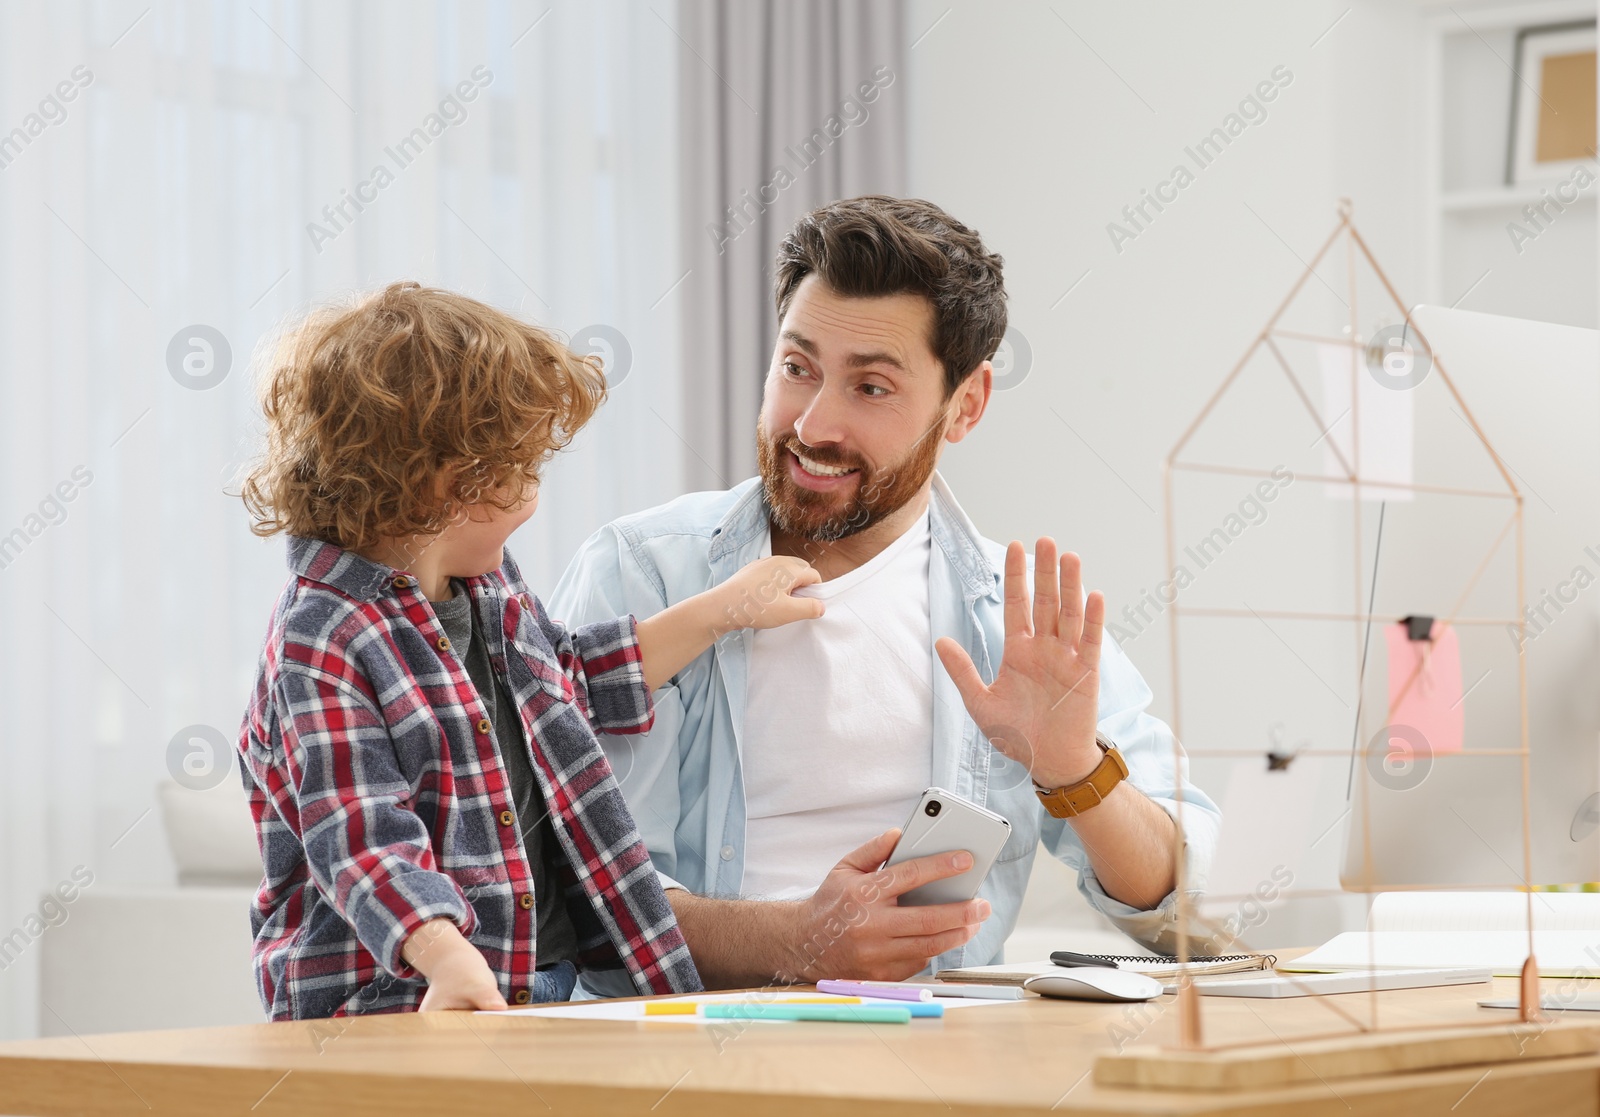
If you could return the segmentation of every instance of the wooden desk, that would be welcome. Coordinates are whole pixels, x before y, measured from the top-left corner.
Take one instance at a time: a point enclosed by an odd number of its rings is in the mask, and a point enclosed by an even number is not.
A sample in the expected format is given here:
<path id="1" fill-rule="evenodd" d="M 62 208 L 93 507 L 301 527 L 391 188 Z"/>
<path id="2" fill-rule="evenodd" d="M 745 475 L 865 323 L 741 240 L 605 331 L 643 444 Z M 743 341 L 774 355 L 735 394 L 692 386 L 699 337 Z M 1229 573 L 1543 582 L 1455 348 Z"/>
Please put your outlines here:
<path id="1" fill-rule="evenodd" d="M 1040 1000 L 949 1011 L 944 1019 L 894 1026 L 818 1024 L 731 1026 L 725 1029 L 668 1022 L 618 1023 L 439 1014 L 60 1038 L 0 1044 L 0 1114 L 369 1115 L 428 1113 L 670 1115 L 867 1113 L 880 1117 L 930 1113 L 1233 1114 L 1293 1113 L 1297 1117 L 1352 1114 L 1556 1115 L 1600 1113 L 1600 1058 L 1524 1061 L 1488 1072 L 1474 1068 L 1324 1084 L 1243 1096 L 1108 1089 L 1094 1086 L 1089 1072 L 1095 1054 L 1115 1047 L 1115 1034 L 1138 1035 L 1135 1044 L 1171 1042 L 1175 1036 L 1172 996 L 1139 1007 Z M 1329 1029 L 1337 1018 L 1313 1001 L 1207 999 L 1206 1022 L 1213 1040 L 1283 1043 Z M 1385 1025 L 1471 1022 L 1492 1017 L 1474 1004 L 1490 986 L 1475 985 L 1381 993 Z M 1365 1007 L 1366 994 L 1340 997 L 1353 1010 Z M 1501 980 L 1493 995 L 1513 996 L 1512 981 Z"/>

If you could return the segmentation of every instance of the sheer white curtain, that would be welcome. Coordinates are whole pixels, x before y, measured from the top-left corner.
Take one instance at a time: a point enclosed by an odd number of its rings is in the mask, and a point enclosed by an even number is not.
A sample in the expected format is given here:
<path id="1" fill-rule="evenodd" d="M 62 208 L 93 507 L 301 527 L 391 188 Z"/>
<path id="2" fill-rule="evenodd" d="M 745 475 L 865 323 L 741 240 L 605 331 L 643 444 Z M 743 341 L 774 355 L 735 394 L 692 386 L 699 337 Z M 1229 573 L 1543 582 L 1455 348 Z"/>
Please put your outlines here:
<path id="1" fill-rule="evenodd" d="M 538 515 L 511 543 L 534 587 L 548 588 L 583 535 L 608 519 L 681 492 L 680 251 L 675 91 L 682 44 L 671 32 L 674 4 L 505 2 L 473 4 L 253 2 L 36 3 L 0 6 L 0 598 L 5 634 L 0 655 L 0 1036 L 32 1035 L 39 1012 L 34 984 L 42 897 L 84 865 L 100 890 L 171 884 L 173 871 L 154 798 L 175 732 L 200 723 L 235 738 L 271 604 L 284 580 L 283 543 L 252 538 L 241 504 L 226 492 L 255 447 L 256 417 L 248 357 L 260 338 L 298 307 L 406 277 L 461 290 L 573 335 L 584 329 L 620 375 L 610 403 L 550 472 Z"/>

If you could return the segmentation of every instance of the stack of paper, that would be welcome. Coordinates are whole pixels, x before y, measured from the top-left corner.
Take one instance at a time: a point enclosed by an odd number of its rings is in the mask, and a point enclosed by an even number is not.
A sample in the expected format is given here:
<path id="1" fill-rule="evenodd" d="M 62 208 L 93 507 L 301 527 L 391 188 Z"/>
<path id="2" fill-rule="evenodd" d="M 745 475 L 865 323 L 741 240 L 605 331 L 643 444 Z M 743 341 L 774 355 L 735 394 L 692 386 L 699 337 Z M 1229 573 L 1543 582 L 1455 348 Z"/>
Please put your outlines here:
<path id="1" fill-rule="evenodd" d="M 1536 930 L 1600 931 L 1600 893 L 1501 892 L 1479 891 L 1384 892 L 1374 897 L 1368 921 L 1369 931 L 1440 931 L 1463 932 L 1525 931 L 1530 904 Z"/>
<path id="2" fill-rule="evenodd" d="M 1380 894 L 1372 904 L 1368 931 L 1342 933 L 1317 950 L 1276 967 L 1289 972 L 1334 972 L 1365 968 L 1390 969 L 1409 967 L 1484 967 L 1501 976 L 1517 976 L 1530 952 L 1527 919 L 1530 894 L 1534 921 L 1533 952 L 1542 977 L 1600 977 L 1600 893 L 1420 892 Z"/>

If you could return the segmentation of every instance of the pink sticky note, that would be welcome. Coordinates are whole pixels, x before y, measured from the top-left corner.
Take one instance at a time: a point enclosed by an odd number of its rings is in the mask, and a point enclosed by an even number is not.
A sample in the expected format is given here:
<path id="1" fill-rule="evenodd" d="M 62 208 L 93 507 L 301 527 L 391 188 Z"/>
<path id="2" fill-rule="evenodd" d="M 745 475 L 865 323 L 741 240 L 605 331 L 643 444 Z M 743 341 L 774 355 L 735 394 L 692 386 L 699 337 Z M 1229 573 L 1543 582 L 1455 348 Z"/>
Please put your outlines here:
<path id="1" fill-rule="evenodd" d="M 1386 627 L 1388 658 L 1389 700 L 1388 725 L 1409 727 L 1421 734 L 1432 754 L 1461 752 L 1463 744 L 1463 688 L 1457 632 L 1451 627 L 1435 620 L 1431 630 L 1432 640 L 1409 640 L 1407 625 L 1401 622 Z M 1391 739 L 1391 749 L 1412 747 L 1398 733 Z"/>

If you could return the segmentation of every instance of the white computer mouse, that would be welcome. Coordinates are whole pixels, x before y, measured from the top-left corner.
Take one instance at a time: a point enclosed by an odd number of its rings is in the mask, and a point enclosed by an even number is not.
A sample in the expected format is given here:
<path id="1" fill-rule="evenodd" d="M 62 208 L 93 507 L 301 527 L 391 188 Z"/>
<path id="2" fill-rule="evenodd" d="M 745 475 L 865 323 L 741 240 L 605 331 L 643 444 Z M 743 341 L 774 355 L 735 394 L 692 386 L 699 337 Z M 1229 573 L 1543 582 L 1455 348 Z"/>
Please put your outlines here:
<path id="1" fill-rule="evenodd" d="M 1057 972 L 1036 975 L 1026 980 L 1022 988 L 1048 997 L 1077 1000 L 1111 1002 L 1134 1002 L 1150 1000 L 1163 994 L 1163 985 L 1153 978 L 1143 974 L 1111 968 L 1084 966 L 1062 968 Z"/>

